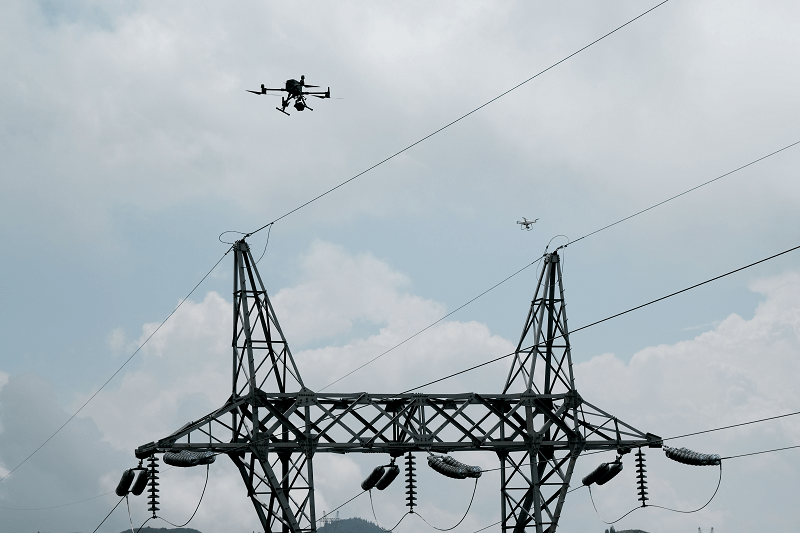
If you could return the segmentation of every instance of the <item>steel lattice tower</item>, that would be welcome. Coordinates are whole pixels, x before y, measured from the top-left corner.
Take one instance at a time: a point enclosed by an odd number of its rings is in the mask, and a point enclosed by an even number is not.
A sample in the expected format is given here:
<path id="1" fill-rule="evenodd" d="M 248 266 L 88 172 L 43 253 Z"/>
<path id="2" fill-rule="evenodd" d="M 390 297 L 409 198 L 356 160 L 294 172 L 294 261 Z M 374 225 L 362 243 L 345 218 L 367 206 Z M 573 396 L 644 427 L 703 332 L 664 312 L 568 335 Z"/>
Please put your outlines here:
<path id="1" fill-rule="evenodd" d="M 418 394 L 316 393 L 305 387 L 247 244 L 243 239 L 234 244 L 234 287 L 232 359 L 232 394 L 224 406 L 166 437 L 137 448 L 136 456 L 141 459 L 160 453 L 188 450 L 227 454 L 239 470 L 264 531 L 294 533 L 316 531 L 313 472 L 313 457 L 319 453 L 386 453 L 396 458 L 411 452 L 494 451 L 501 462 L 501 519 L 503 533 L 555 532 L 577 458 L 583 450 L 613 450 L 624 447 L 661 447 L 661 437 L 635 429 L 583 400 L 575 389 L 559 256 L 556 252 L 546 255 L 528 316 L 502 393 Z"/>

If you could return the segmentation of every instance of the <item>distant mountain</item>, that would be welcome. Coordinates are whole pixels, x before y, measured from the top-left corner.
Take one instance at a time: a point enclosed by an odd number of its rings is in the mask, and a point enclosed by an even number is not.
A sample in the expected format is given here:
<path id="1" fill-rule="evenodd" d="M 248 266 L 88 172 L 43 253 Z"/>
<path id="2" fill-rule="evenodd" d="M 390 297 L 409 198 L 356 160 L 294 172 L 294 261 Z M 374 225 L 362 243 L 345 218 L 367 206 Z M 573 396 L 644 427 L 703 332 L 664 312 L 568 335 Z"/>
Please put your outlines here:
<path id="1" fill-rule="evenodd" d="M 358 518 L 351 518 L 349 519 L 341 519 L 322 527 L 317 530 L 318 533 L 385 533 L 385 531 L 371 522 Z"/>
<path id="2" fill-rule="evenodd" d="M 172 529 L 166 528 L 157 528 L 145 527 L 138 531 L 138 533 L 200 533 L 200 531 L 190 528 L 176 528 Z M 130 533 L 131 529 L 126 529 L 120 533 Z M 137 531 L 135 527 L 133 531 Z"/>

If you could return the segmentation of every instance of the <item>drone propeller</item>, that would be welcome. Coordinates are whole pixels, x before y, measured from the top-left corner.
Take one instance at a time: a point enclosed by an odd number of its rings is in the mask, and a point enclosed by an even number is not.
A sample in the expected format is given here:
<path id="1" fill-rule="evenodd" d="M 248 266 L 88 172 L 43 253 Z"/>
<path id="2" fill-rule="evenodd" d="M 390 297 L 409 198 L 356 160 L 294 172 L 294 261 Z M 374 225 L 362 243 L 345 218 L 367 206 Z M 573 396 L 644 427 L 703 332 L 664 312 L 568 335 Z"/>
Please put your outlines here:
<path id="1" fill-rule="evenodd" d="M 250 92 L 254 94 L 266 94 L 267 89 L 264 84 L 261 84 L 260 88 L 261 90 L 259 91 L 247 90 L 247 92 Z"/>
<path id="2" fill-rule="evenodd" d="M 317 88 L 320 86 L 313 85 L 303 84 L 303 87 L 306 87 Z"/>
<path id="3" fill-rule="evenodd" d="M 324 93 L 324 95 L 315 94 L 311 94 L 311 96 L 312 96 L 322 99 L 330 98 L 330 89 L 328 86 L 328 90 Z"/>

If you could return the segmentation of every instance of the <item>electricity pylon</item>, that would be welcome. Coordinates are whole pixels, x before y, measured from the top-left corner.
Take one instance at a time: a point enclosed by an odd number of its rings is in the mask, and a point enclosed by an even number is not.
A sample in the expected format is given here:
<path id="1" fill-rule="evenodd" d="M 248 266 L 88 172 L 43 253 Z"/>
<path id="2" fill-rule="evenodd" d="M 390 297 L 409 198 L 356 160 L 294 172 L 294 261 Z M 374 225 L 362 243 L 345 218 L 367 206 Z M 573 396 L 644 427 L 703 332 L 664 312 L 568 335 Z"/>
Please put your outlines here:
<path id="1" fill-rule="evenodd" d="M 237 467 L 265 532 L 316 532 L 313 471 L 313 457 L 319 453 L 386 453 L 395 458 L 411 452 L 494 451 L 501 462 L 501 525 L 503 533 L 555 533 L 577 458 L 583 450 L 612 450 L 627 447 L 661 447 L 660 437 L 636 429 L 583 400 L 575 388 L 558 252 L 546 254 L 534 297 L 502 394 L 422 394 L 316 393 L 305 387 L 245 240 L 234 243 L 234 307 L 232 395 L 221 408 L 159 440 L 136 448 L 136 456 L 141 459 L 160 453 L 186 450 L 228 455 Z"/>

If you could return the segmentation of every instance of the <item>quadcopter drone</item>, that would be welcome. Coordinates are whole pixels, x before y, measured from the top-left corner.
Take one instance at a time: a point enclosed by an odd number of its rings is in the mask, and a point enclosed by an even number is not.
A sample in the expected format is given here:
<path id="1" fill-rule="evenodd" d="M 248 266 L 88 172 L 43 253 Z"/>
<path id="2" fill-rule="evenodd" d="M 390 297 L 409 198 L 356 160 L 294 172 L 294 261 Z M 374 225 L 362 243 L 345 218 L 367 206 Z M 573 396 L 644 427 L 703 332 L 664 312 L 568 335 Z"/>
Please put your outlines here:
<path id="1" fill-rule="evenodd" d="M 302 90 L 305 88 L 317 88 L 318 86 L 305 84 L 304 74 L 299 81 L 292 79 L 286 80 L 285 84 L 285 88 L 277 89 L 266 88 L 262 83 L 260 91 L 246 90 L 249 92 L 259 95 L 267 94 L 267 91 L 282 91 L 287 92 L 287 96 L 282 98 L 282 106 L 275 108 L 288 116 L 290 115 L 285 111 L 293 99 L 294 101 L 293 107 L 298 111 L 302 111 L 305 109 L 314 110 L 308 106 L 306 99 L 306 95 L 310 95 L 321 99 L 330 98 L 330 87 L 324 92 L 312 92 Z"/>
<path id="2" fill-rule="evenodd" d="M 519 224 L 521 230 L 526 230 L 530 231 L 532 228 L 532 224 L 534 224 L 540 219 L 536 219 L 531 221 L 524 217 L 522 217 L 522 221 L 517 221 L 517 224 Z"/>

